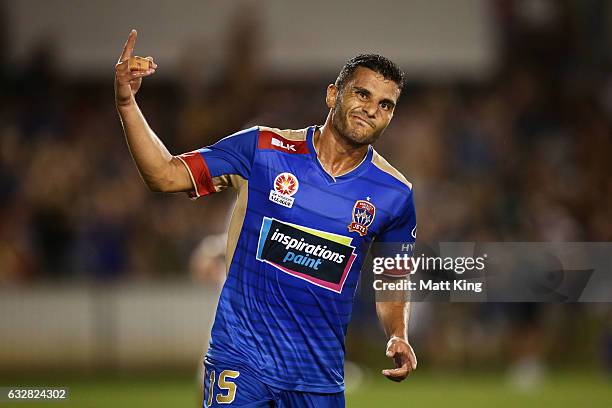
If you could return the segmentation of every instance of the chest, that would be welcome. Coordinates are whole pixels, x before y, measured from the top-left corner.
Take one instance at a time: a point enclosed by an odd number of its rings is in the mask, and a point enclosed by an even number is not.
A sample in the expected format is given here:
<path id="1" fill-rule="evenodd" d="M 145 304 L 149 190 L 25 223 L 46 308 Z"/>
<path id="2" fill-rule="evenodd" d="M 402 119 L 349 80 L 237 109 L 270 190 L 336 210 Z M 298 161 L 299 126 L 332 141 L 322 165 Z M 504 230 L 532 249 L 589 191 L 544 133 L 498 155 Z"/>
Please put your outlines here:
<path id="1" fill-rule="evenodd" d="M 312 228 L 332 234 L 348 237 L 354 244 L 369 244 L 375 236 L 387 227 L 392 220 L 393 197 L 390 191 L 379 184 L 366 173 L 347 180 L 335 181 L 321 170 L 308 155 L 270 154 L 257 157 L 249 182 L 249 197 L 250 207 L 266 217 L 308 228 Z"/>

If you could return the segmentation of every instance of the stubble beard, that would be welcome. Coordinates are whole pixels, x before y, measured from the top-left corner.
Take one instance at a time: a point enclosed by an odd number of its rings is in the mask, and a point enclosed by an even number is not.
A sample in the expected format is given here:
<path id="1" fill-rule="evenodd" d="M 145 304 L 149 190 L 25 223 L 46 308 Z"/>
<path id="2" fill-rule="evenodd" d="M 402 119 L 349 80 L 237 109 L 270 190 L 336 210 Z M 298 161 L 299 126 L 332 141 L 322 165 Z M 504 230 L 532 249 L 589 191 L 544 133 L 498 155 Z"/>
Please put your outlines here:
<path id="1" fill-rule="evenodd" d="M 367 135 L 359 134 L 354 128 L 353 130 L 348 122 L 347 111 L 343 107 L 339 100 L 336 100 L 336 106 L 332 110 L 331 124 L 336 133 L 345 141 L 352 146 L 359 147 L 372 144 L 377 140 L 382 133 L 382 130 L 377 132 L 375 131 Z"/>

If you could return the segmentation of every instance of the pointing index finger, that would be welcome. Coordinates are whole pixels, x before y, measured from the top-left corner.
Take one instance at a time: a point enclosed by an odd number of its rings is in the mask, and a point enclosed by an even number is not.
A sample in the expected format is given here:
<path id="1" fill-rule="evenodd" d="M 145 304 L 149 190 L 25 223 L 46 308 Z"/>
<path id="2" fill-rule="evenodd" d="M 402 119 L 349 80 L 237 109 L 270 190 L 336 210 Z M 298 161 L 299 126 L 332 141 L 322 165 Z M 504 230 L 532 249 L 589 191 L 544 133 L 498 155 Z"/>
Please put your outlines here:
<path id="1" fill-rule="evenodd" d="M 119 62 L 127 61 L 131 57 L 135 44 L 137 35 L 137 31 L 134 29 L 132 29 L 124 46 L 124 48 L 120 57 Z"/>

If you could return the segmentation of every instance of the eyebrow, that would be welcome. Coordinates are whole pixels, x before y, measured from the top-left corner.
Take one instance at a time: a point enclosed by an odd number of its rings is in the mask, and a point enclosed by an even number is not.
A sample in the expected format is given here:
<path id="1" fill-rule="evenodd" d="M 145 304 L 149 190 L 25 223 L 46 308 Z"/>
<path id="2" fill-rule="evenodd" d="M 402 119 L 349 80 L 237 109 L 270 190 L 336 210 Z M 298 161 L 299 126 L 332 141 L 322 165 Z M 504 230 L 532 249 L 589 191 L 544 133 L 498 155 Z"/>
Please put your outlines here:
<path id="1" fill-rule="evenodd" d="M 360 91 L 364 93 L 368 96 L 370 96 L 373 94 L 367 89 L 362 87 L 356 86 L 351 87 L 355 90 Z M 387 98 L 384 99 L 380 101 L 388 104 L 393 108 L 396 106 L 395 102 Z"/>

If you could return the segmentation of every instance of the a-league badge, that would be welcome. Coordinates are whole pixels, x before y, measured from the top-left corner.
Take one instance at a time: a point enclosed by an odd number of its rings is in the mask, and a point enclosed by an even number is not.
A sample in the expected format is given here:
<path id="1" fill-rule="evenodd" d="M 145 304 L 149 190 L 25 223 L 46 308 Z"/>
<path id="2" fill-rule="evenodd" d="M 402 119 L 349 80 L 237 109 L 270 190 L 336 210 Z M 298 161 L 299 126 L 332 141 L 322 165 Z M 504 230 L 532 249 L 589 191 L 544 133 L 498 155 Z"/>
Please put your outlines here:
<path id="1" fill-rule="evenodd" d="M 363 200 L 357 200 L 353 208 L 352 215 L 352 223 L 348 227 L 349 232 L 357 232 L 360 236 L 364 236 L 368 233 L 368 228 L 372 223 L 374 219 L 376 210 L 375 206 L 371 202 Z"/>
<path id="2" fill-rule="evenodd" d="M 273 202 L 291 209 L 295 199 L 292 197 L 297 191 L 299 187 L 299 183 L 296 177 L 292 173 L 284 172 L 277 175 L 274 181 L 273 188 L 270 192 L 269 200 Z"/>

